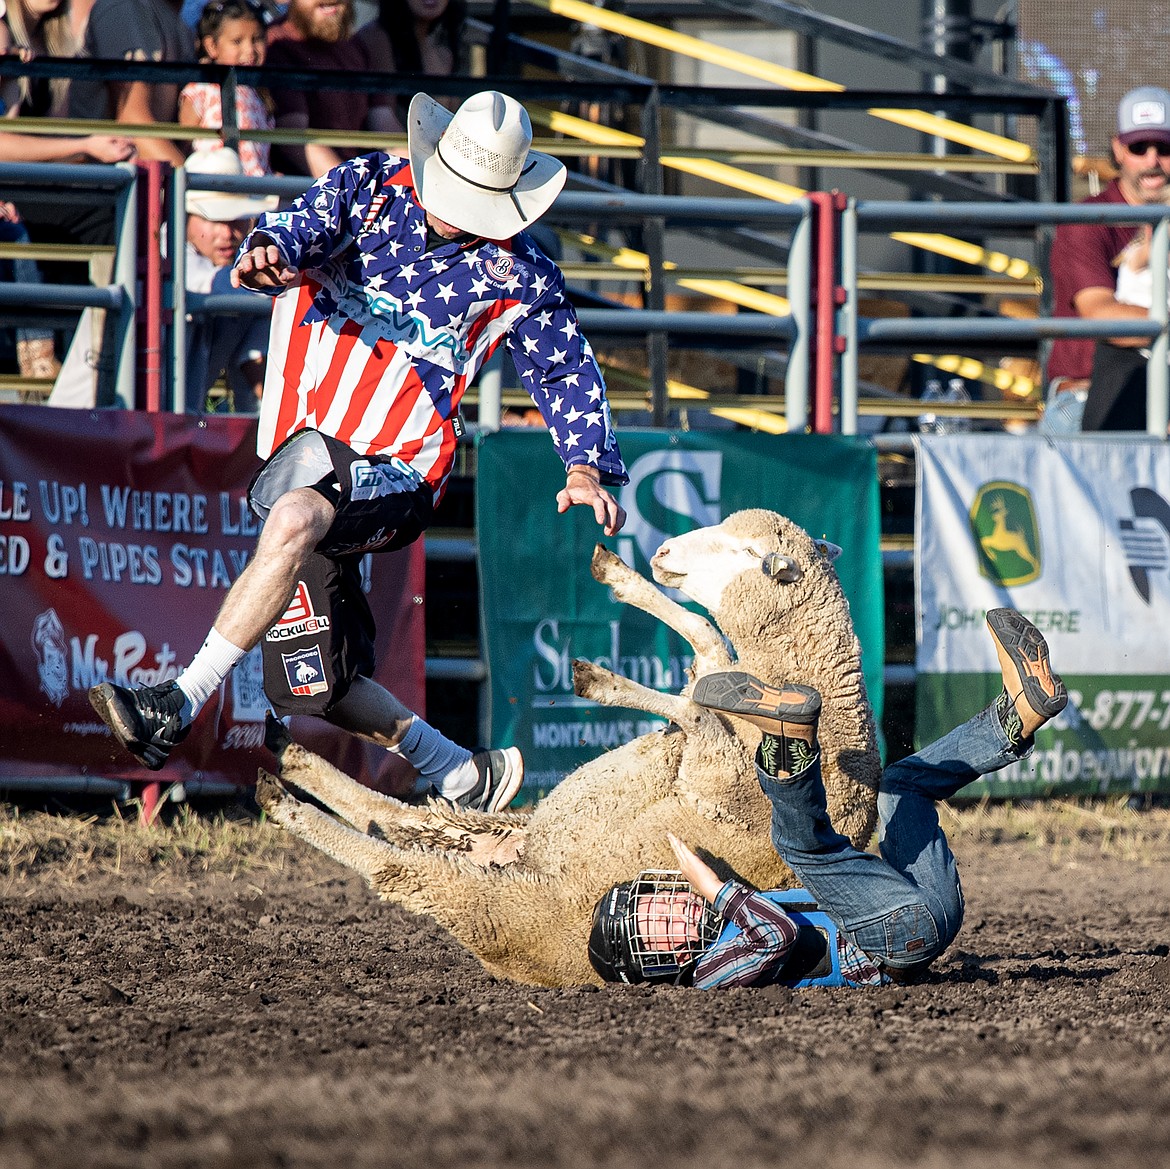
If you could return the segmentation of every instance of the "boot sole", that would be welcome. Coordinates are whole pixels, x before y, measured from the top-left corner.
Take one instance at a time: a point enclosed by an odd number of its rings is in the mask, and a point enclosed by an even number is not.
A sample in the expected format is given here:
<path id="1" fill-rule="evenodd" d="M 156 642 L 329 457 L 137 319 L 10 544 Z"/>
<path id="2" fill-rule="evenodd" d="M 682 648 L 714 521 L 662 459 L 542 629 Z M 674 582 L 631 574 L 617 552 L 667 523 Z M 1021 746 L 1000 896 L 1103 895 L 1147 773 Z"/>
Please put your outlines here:
<path id="1" fill-rule="evenodd" d="M 116 739 L 139 763 L 151 770 L 160 770 L 165 764 L 168 752 L 152 743 L 144 743 L 137 735 L 135 730 L 126 720 L 126 715 L 118 695 L 111 684 L 103 683 L 91 688 L 88 692 L 89 701 L 94 710 L 110 729 Z M 156 762 L 147 756 L 150 751 L 163 752 L 163 757 Z"/>
<path id="2" fill-rule="evenodd" d="M 810 688 L 791 684 L 775 687 L 762 682 L 750 674 L 732 671 L 707 675 L 698 680 L 692 693 L 692 700 L 702 707 L 737 716 L 770 733 L 781 734 L 783 724 L 812 725 L 817 721 L 821 707 L 820 695 Z M 783 702 L 783 695 L 794 693 L 804 696 L 800 703 Z"/>
<path id="3" fill-rule="evenodd" d="M 1028 704 L 1037 714 L 1051 719 L 1064 709 L 1068 700 L 1067 690 L 1060 676 L 1052 670 L 1047 643 L 1038 629 L 1018 612 L 1005 608 L 988 610 L 986 621 L 993 638 L 1009 657 L 1020 679 L 1021 689 Z M 1046 677 L 1052 683 L 1053 691 L 1049 693 L 1039 677 Z"/>

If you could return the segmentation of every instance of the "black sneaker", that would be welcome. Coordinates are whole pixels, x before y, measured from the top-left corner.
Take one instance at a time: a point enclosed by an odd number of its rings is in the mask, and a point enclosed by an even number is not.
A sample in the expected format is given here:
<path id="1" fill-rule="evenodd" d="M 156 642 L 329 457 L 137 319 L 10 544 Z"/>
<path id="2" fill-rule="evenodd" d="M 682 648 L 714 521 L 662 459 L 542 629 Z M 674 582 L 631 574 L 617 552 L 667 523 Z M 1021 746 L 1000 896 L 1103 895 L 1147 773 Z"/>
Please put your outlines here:
<path id="1" fill-rule="evenodd" d="M 118 741 L 147 768 L 157 771 L 163 767 L 172 749 L 188 735 L 189 727 L 181 725 L 180 713 L 185 701 L 185 696 L 175 681 L 155 686 L 132 690 L 106 682 L 92 687 L 87 694 L 94 709 L 109 727 Z"/>
<path id="2" fill-rule="evenodd" d="M 1022 693 L 1028 705 L 1043 723 L 1063 710 L 1068 700 L 1067 690 L 1060 676 L 1052 671 L 1047 643 L 1037 628 L 1017 611 L 1005 607 L 988 610 L 986 621 L 996 646 L 1006 691 L 1012 702 Z"/>
<path id="3" fill-rule="evenodd" d="M 777 687 L 766 684 L 748 673 L 731 671 L 709 674 L 697 680 L 691 698 L 698 705 L 742 718 L 770 734 L 784 736 L 784 723 L 807 726 L 816 724 L 821 708 L 821 697 L 815 689 L 791 683 L 784 683 Z"/>
<path id="4" fill-rule="evenodd" d="M 456 798 L 443 797 L 436 788 L 432 788 L 430 793 L 433 797 L 446 799 L 458 809 L 493 813 L 502 811 L 509 806 L 518 793 L 522 784 L 524 771 L 522 754 L 517 747 L 477 751 L 472 760 L 479 773 L 479 782 L 471 790 Z"/>

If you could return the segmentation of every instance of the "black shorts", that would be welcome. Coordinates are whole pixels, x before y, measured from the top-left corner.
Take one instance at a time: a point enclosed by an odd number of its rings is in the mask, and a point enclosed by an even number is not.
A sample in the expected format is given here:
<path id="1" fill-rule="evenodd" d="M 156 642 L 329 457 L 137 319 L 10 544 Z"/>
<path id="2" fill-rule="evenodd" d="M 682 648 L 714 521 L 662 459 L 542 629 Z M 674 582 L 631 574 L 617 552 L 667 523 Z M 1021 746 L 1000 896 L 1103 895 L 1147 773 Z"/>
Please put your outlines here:
<path id="1" fill-rule="evenodd" d="M 259 471 L 248 488 L 250 505 L 264 519 L 276 498 L 288 490 L 307 486 L 321 493 L 336 509 L 334 521 L 299 575 L 292 600 L 283 617 L 266 633 L 262 643 L 265 691 L 277 714 L 324 714 L 346 694 L 354 678 L 373 673 L 375 623 L 362 586 L 361 563 L 365 552 L 391 551 L 411 544 L 425 531 L 433 516 L 433 491 L 411 467 L 394 457 L 360 455 L 339 441 L 312 431 L 299 431 L 284 442 Z"/>

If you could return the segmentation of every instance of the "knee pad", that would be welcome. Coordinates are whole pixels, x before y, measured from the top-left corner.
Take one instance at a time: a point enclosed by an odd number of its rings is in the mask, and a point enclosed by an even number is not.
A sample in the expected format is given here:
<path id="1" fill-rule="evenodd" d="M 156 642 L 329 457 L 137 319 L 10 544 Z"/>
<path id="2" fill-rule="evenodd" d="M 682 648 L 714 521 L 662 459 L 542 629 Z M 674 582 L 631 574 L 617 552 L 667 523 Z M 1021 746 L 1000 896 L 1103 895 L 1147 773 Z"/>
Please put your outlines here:
<path id="1" fill-rule="evenodd" d="M 324 435 L 311 428 L 295 432 L 278 448 L 255 476 L 249 486 L 248 499 L 253 512 L 263 520 L 267 519 L 273 505 L 283 495 L 298 488 L 315 486 L 336 481 L 336 474 L 328 443 Z"/>

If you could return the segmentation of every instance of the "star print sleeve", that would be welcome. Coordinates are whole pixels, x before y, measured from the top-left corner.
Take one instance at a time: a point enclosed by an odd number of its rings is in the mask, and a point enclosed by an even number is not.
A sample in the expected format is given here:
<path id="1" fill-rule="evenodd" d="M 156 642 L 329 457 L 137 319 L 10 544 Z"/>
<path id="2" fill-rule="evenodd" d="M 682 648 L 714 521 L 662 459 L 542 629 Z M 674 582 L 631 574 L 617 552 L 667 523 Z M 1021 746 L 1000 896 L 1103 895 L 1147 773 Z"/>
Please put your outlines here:
<path id="1" fill-rule="evenodd" d="M 591 348 L 581 333 L 576 314 L 566 298 L 560 273 L 550 266 L 546 293 L 510 332 L 506 340 L 522 384 L 531 395 L 550 432 L 557 452 L 567 469 L 579 464 L 598 468 L 603 486 L 616 486 L 628 482 L 613 426 L 603 378 Z"/>
<path id="2" fill-rule="evenodd" d="M 352 238 L 351 221 L 355 215 L 361 218 L 372 199 L 369 182 L 371 158 L 358 157 L 335 168 L 315 182 L 285 210 L 262 214 L 252 232 L 242 241 L 240 254 L 252 247 L 252 239 L 260 232 L 274 241 L 288 265 L 300 271 L 322 265 L 349 244 Z"/>

